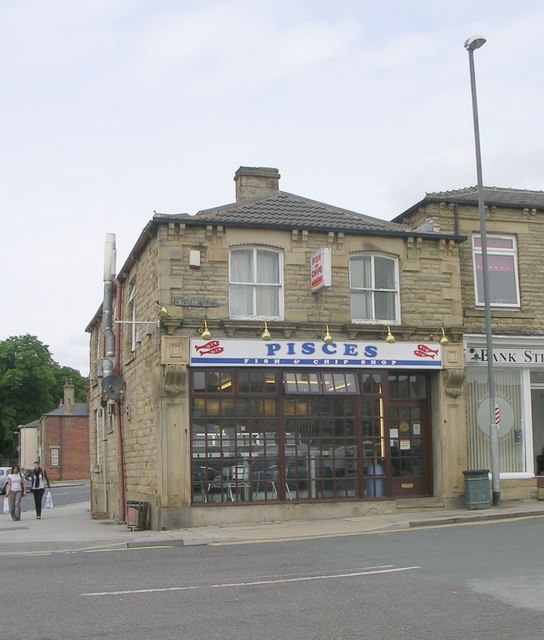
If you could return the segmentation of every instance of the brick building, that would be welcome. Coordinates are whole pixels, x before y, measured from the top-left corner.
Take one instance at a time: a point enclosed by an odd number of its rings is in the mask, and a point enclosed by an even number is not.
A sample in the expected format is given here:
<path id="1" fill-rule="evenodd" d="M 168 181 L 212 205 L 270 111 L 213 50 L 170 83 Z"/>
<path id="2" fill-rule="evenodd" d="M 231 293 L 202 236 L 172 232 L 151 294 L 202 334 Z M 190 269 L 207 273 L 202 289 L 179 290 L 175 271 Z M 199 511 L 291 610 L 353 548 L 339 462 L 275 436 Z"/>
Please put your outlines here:
<path id="1" fill-rule="evenodd" d="M 537 492 L 535 476 L 544 472 L 544 319 L 542 312 L 542 292 L 544 288 L 544 272 L 542 268 L 542 249 L 544 237 L 544 192 L 536 191 L 485 187 L 484 192 L 489 268 L 489 281 L 494 365 L 496 414 L 499 445 L 501 492 L 504 498 L 532 498 Z M 468 442 L 467 453 L 469 468 L 489 468 L 489 398 L 487 378 L 487 359 L 478 199 L 477 188 L 473 188 L 430 194 L 394 219 L 418 228 L 427 226 L 467 237 L 467 241 L 459 245 L 463 312 Z"/>
<path id="2" fill-rule="evenodd" d="M 127 500 L 149 501 L 153 528 L 206 524 L 353 515 L 395 509 L 398 501 L 420 499 L 440 504 L 458 500 L 464 491 L 462 471 L 467 465 L 463 346 L 463 320 L 459 254 L 464 238 L 455 230 L 438 231 L 429 224 L 416 228 L 363 215 L 279 190 L 279 173 L 276 169 L 240 167 L 235 176 L 236 202 L 194 214 L 156 214 L 145 227 L 117 276 L 105 275 L 104 301 L 89 325 L 91 365 L 90 410 L 91 497 L 93 514 L 124 520 Z"/>
<path id="3" fill-rule="evenodd" d="M 68 379 L 64 386 L 63 400 L 58 408 L 41 416 L 38 429 L 38 446 L 41 464 L 46 471 L 50 480 L 63 480 L 88 479 L 90 475 L 89 460 L 89 405 L 85 403 L 75 403 L 74 385 Z"/>

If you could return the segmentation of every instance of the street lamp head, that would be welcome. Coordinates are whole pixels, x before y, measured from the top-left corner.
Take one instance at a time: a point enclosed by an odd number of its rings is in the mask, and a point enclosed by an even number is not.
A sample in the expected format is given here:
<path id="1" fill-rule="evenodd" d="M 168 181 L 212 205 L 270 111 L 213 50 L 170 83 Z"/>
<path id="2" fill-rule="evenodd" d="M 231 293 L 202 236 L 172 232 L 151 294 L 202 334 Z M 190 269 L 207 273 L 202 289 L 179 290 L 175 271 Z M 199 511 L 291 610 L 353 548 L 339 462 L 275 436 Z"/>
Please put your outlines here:
<path id="1" fill-rule="evenodd" d="M 464 44 L 465 49 L 469 51 L 473 51 L 479 48 L 485 44 L 486 40 L 483 36 L 479 35 L 474 35 L 466 40 Z"/>

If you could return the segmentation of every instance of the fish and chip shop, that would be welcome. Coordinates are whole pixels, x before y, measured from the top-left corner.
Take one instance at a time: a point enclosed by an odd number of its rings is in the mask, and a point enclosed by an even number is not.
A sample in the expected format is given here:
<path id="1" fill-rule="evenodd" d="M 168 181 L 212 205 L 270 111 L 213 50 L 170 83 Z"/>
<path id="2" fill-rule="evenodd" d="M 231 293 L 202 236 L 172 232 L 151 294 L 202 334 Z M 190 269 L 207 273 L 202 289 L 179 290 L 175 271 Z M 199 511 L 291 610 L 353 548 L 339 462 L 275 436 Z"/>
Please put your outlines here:
<path id="1" fill-rule="evenodd" d="M 296 503 L 385 500 L 406 497 L 427 497 L 433 495 L 433 420 L 439 414 L 431 400 L 438 392 L 438 377 L 443 366 L 441 345 L 435 343 L 332 341 L 218 339 L 208 340 L 192 338 L 189 345 L 191 449 L 193 505 Z"/>

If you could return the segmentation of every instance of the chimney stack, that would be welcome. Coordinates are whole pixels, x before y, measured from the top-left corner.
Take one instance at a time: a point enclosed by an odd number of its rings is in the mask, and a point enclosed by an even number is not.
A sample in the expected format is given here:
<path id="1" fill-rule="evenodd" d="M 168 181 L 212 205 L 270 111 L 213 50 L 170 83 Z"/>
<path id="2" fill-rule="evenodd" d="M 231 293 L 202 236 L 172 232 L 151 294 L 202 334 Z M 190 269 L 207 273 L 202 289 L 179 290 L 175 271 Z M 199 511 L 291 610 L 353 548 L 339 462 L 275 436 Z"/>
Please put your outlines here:
<path id="1" fill-rule="evenodd" d="M 274 193 L 279 191 L 279 183 L 280 175 L 277 168 L 255 167 L 239 167 L 235 174 L 234 178 L 236 186 L 236 202 L 240 202 L 247 199 L 260 196 Z"/>
<path id="2" fill-rule="evenodd" d="M 73 415 L 74 411 L 75 391 L 75 387 L 73 384 L 71 379 L 66 379 L 63 389 L 64 391 L 64 403 L 63 401 L 65 415 Z"/>

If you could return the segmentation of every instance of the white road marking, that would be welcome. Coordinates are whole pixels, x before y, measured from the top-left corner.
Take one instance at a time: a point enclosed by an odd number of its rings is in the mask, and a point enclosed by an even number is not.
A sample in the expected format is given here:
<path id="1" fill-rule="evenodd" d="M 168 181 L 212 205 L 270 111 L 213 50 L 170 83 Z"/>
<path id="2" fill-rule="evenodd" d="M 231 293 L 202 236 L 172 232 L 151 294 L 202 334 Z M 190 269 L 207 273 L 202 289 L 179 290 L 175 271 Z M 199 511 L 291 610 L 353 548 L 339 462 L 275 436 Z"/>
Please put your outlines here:
<path id="1" fill-rule="evenodd" d="M 9 557 L 16 556 L 20 557 L 31 556 L 49 556 L 63 554 L 77 554 L 84 553 L 89 554 L 93 553 L 134 552 L 144 550 L 162 550 L 166 548 L 170 549 L 177 545 L 170 544 L 135 547 L 127 547 L 125 542 L 111 543 L 106 546 L 80 548 L 72 549 L 64 549 L 37 551 L 20 551 L 0 552 L 0 557 Z"/>
<path id="2" fill-rule="evenodd" d="M 0 557 L 10 557 L 15 556 L 20 557 L 31 556 L 29 557 L 42 556 L 50 556 L 55 552 L 47 551 L 32 551 L 18 552 L 14 551 L 12 552 L 1 552 Z"/>
<path id="3" fill-rule="evenodd" d="M 136 590 L 126 590 L 82 593 L 81 596 L 98 596 L 127 595 L 147 593 L 157 593 L 173 591 L 198 590 L 207 588 L 212 589 L 242 587 L 299 582 L 318 580 L 350 578 L 371 575 L 402 572 L 419 569 L 419 566 L 404 567 L 383 569 L 368 570 L 339 574 L 307 576 L 292 578 L 285 578 L 266 580 L 257 580 L 248 582 L 228 583 L 223 583 L 211 585 L 207 587 L 199 586 L 186 586 L 142 589 Z"/>

